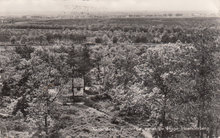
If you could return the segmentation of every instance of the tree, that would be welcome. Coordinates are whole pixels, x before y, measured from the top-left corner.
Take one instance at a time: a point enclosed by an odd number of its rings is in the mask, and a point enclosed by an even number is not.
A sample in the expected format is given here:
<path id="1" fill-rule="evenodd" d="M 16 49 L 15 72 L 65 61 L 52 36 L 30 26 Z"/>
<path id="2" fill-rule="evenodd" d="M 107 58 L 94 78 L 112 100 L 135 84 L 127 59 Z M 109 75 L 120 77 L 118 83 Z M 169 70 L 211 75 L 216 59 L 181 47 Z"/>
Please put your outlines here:
<path id="1" fill-rule="evenodd" d="M 74 80 L 76 68 L 78 67 L 77 64 L 76 57 L 77 59 L 76 50 L 75 51 L 76 48 L 73 44 L 72 46 L 69 52 L 68 51 L 68 56 L 67 63 L 70 67 L 71 69 L 69 77 L 70 76 L 71 76 L 72 82 L 72 90 L 71 88 L 73 95 L 74 98 Z"/>
<path id="2" fill-rule="evenodd" d="M 84 81 L 85 81 L 84 86 L 87 85 L 89 85 L 90 81 L 89 76 L 87 75 L 89 71 L 93 68 L 93 64 L 90 55 L 90 50 L 88 46 L 83 46 L 79 45 L 77 46 L 72 46 L 72 47 L 68 54 L 68 58 L 67 62 L 69 66 L 70 66 L 72 71 L 71 72 L 72 82 L 75 76 L 76 77 L 83 77 Z M 72 86 L 72 90 L 73 92 L 73 88 Z"/>
<path id="3" fill-rule="evenodd" d="M 21 56 L 21 58 L 26 58 L 24 59 L 29 60 L 31 57 L 31 53 L 33 53 L 35 49 L 34 47 L 28 46 L 24 45 L 26 46 L 23 46 L 15 47 L 15 52 Z"/>
<path id="4" fill-rule="evenodd" d="M 30 95 L 31 99 L 31 106 L 28 108 L 30 113 L 29 117 L 37 119 L 40 124 L 43 124 L 44 128 L 43 130 L 44 130 L 48 138 L 51 126 L 52 125 L 48 122 L 53 122 L 54 116 L 54 112 L 53 111 L 55 107 L 54 102 L 57 98 L 66 82 L 65 77 L 66 74 L 62 74 L 63 70 L 59 70 L 61 65 L 56 65 L 63 63 L 65 59 L 62 58 L 62 54 L 55 53 L 55 49 L 46 49 L 42 48 L 44 49 L 38 49 L 34 52 L 32 57 L 29 61 L 30 63 L 30 67 L 28 68 L 32 74 L 31 75 L 29 80 L 31 80 L 32 81 L 27 81 L 27 85 L 26 89 L 30 89 L 30 92 L 25 94 Z M 48 90 L 52 89 L 56 92 L 52 93 Z M 56 85 L 57 80 L 59 83 L 59 85 Z M 62 68 L 66 69 L 65 67 Z"/>
<path id="5" fill-rule="evenodd" d="M 101 38 L 97 37 L 95 40 L 96 43 L 102 43 L 103 40 Z"/>
<path id="6" fill-rule="evenodd" d="M 85 81 L 84 86 L 84 91 L 85 89 L 85 85 L 88 85 L 90 83 L 90 79 L 89 76 L 86 76 L 89 71 L 93 68 L 93 64 L 91 59 L 90 56 L 90 50 L 88 46 L 84 46 L 83 48 L 82 46 L 82 51 L 81 56 L 82 56 L 80 61 L 78 63 L 79 68 L 78 69 L 79 73 L 82 74 L 84 81 Z"/>
<path id="7" fill-rule="evenodd" d="M 195 83 L 194 87 L 194 91 L 197 96 L 197 101 L 196 99 L 197 107 L 198 111 L 196 112 L 197 114 L 197 126 L 198 128 L 209 127 L 209 123 L 211 123 L 211 118 L 209 118 L 210 114 L 211 113 L 207 110 L 211 108 L 211 102 L 213 98 L 214 92 L 218 90 L 217 87 L 218 85 L 215 80 L 217 71 L 218 71 L 218 64 L 216 64 L 216 59 L 214 55 L 217 52 L 219 52 L 219 47 L 215 40 L 218 33 L 212 30 L 206 29 L 206 28 L 200 30 L 196 32 L 194 32 L 194 40 L 193 44 L 196 49 L 196 53 L 195 51 L 193 58 L 190 63 L 191 67 L 190 65 L 191 74 L 193 77 Z M 203 131 L 200 131 L 199 136 L 202 138 L 203 136 Z"/>
<path id="8" fill-rule="evenodd" d="M 41 34 L 43 35 L 39 35 L 41 36 L 37 37 L 37 41 L 38 40 L 40 44 L 46 44 L 47 39 L 45 35 Z"/>
<path id="9" fill-rule="evenodd" d="M 53 53 L 60 50 L 48 49 L 39 47 L 31 54 L 30 59 L 23 58 L 18 54 L 14 51 L 11 52 L 12 56 L 11 55 L 7 65 L 5 68 L 7 70 L 3 73 L 8 77 L 4 82 L 4 92 L 9 96 L 14 98 L 18 100 L 18 101 L 14 109 L 13 114 L 15 114 L 20 110 L 23 114 L 26 120 L 34 120 L 38 123 L 42 125 L 44 131 L 49 135 L 51 128 L 52 124 L 48 122 L 53 122 L 55 117 L 53 111 L 55 104 L 54 102 L 61 91 L 61 87 L 63 87 L 67 84 L 66 77 L 67 75 L 62 72 L 67 72 L 66 65 L 66 58 L 64 58 L 64 55 L 67 56 L 67 54 L 59 53 Z M 54 95 L 48 90 L 54 89 L 57 91 Z M 58 82 L 59 85 L 55 84 Z"/>
<path id="10" fill-rule="evenodd" d="M 102 38 L 102 42 L 105 44 L 108 44 L 110 40 L 109 41 L 109 37 L 105 34 Z"/>
<path id="11" fill-rule="evenodd" d="M 13 115 L 17 115 L 15 114 L 20 110 L 24 117 L 26 117 L 28 115 L 28 111 L 27 108 L 29 107 L 27 97 L 25 96 L 21 96 L 23 97 L 19 99 L 17 104 L 16 105 L 16 106 L 12 113 Z"/>
<path id="12" fill-rule="evenodd" d="M 92 49 L 91 59 L 94 66 L 96 67 L 97 71 L 97 81 L 100 85 L 101 79 L 101 72 L 102 64 L 102 60 L 104 56 L 105 50 L 101 47 L 103 46 L 100 46 Z"/>
<path id="13" fill-rule="evenodd" d="M 20 44 L 26 44 L 28 40 L 28 39 L 27 35 L 22 35 L 20 39 Z"/>
<path id="14" fill-rule="evenodd" d="M 118 42 L 118 38 L 114 36 L 112 40 L 114 44 Z"/>
<path id="15" fill-rule="evenodd" d="M 185 73 L 184 66 L 188 61 L 183 57 L 190 55 L 190 49 L 188 49 L 186 45 L 182 46 L 181 45 L 173 44 L 172 45 L 168 44 L 163 46 L 164 47 L 156 46 L 148 49 L 146 53 L 142 57 L 143 61 L 141 66 L 145 73 L 143 77 L 145 87 L 150 91 L 150 95 L 149 99 L 151 102 L 151 113 L 157 121 L 156 122 L 155 127 L 162 127 L 162 131 L 158 134 L 163 138 L 169 137 L 169 130 L 167 130 L 167 127 L 179 127 L 176 121 L 178 118 L 178 114 L 179 106 L 177 106 L 180 102 L 177 100 L 179 95 L 181 95 L 182 88 L 179 82 Z"/>
<path id="16" fill-rule="evenodd" d="M 135 67 L 138 63 L 137 59 L 138 59 L 137 55 L 136 54 L 137 50 L 131 46 L 129 45 L 121 45 L 119 48 L 117 45 L 117 50 L 115 52 L 115 56 L 113 60 L 113 63 L 115 67 L 115 80 L 117 80 L 118 84 L 116 85 L 122 84 L 125 91 L 127 90 L 127 86 L 130 82 L 130 85 L 134 83 L 135 80 L 137 80 L 137 75 L 135 69 Z"/>
<path id="17" fill-rule="evenodd" d="M 16 36 L 12 36 L 10 39 L 11 44 L 15 44 L 17 40 Z"/>

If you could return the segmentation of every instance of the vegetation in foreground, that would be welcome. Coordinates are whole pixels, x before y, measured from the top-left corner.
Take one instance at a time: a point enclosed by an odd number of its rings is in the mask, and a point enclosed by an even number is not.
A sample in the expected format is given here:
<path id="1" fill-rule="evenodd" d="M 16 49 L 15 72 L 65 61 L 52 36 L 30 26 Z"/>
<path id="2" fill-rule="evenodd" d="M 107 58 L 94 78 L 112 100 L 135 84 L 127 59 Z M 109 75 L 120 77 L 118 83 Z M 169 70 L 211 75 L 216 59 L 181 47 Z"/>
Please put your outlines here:
<path id="1" fill-rule="evenodd" d="M 219 26 L 206 21 L 205 24 L 201 23 L 201 27 L 189 26 L 200 21 L 195 19 L 192 21 L 187 21 L 185 25 L 179 26 L 171 20 L 169 24 L 153 26 L 152 24 L 144 26 L 139 26 L 135 24 L 131 24 L 127 21 L 122 25 L 118 23 L 113 23 L 105 28 L 105 24 L 98 24 L 103 26 L 97 30 L 92 30 L 90 25 L 86 25 L 82 28 L 72 29 L 65 28 L 59 29 L 40 29 L 36 28 L 27 29 L 19 28 L 13 25 L 3 29 L 5 34 L 9 33 L 10 38 L 1 39 L 2 44 L 26 44 L 21 46 L 8 47 L 6 46 L 1 48 L 0 60 L 2 81 L 1 98 L 1 122 L 13 135 L 20 134 L 24 137 L 29 137 L 33 136 L 40 137 L 64 137 L 68 136 L 103 137 L 117 136 L 126 137 L 144 137 L 145 130 L 151 128 L 151 134 L 155 137 L 165 138 L 184 134 L 190 137 L 211 137 L 218 134 L 219 120 Z M 63 106 L 64 94 L 72 92 L 72 80 L 80 75 L 85 79 L 86 93 L 83 99 L 79 99 L 84 105 L 75 104 L 68 106 Z M 182 128 L 195 128 L 190 131 L 183 130 Z M 198 128 L 203 129 L 203 131 L 198 131 Z M 51 90 L 56 90 L 52 94 Z M 115 132 L 114 129 L 120 130 Z"/>

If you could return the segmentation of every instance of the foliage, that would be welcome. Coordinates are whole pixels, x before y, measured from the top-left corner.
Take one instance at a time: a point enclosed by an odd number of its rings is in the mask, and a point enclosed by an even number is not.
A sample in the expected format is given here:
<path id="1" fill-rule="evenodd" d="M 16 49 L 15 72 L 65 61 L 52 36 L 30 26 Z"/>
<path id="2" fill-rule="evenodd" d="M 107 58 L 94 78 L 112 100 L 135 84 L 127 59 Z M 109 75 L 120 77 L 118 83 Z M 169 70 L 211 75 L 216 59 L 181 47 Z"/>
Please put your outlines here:
<path id="1" fill-rule="evenodd" d="M 31 57 L 31 53 L 33 53 L 35 49 L 33 47 L 29 46 L 20 46 L 22 47 L 17 47 L 15 48 L 15 52 L 21 56 L 21 58 L 26 58 L 24 59 L 29 60 Z"/>
<path id="2" fill-rule="evenodd" d="M 11 44 L 15 44 L 17 40 L 16 36 L 12 36 L 10 39 Z"/>
<path id="3" fill-rule="evenodd" d="M 76 26 L 72 26 L 47 25 L 43 26 L 35 25 L 29 26 L 33 30 L 21 30 L 28 26 L 1 26 L 4 30 L 1 34 L 8 34 L 14 39 L 10 42 L 16 44 L 17 39 L 27 46 L 18 46 L 13 49 L 5 49 L 1 51 L 1 55 L 0 66 L 4 68 L 3 87 L 0 95 L 20 100 L 14 108 L 14 113 L 21 112 L 27 120 L 34 120 L 33 123 L 47 133 L 59 130 L 54 130 L 57 125 L 61 129 L 70 125 L 67 117 L 60 118 L 62 111 L 55 100 L 61 100 L 57 97 L 72 90 L 73 86 L 72 80 L 76 77 L 83 77 L 85 81 L 86 86 L 90 86 L 91 89 L 95 88 L 99 95 L 94 97 L 99 99 L 99 96 L 105 94 L 111 99 L 109 103 L 114 108 L 107 111 L 115 114 L 129 122 L 141 126 L 161 129 L 158 134 L 161 137 L 170 137 L 173 133 L 167 128 L 196 127 L 205 127 L 210 128 L 210 136 L 219 126 L 219 41 L 219 29 L 215 26 L 208 28 L 201 28 L 197 27 L 199 21 L 204 26 L 210 25 L 210 21 L 206 21 L 207 25 L 202 23 L 203 19 L 183 19 L 176 21 L 171 21 L 171 19 L 160 19 L 165 22 L 161 26 L 161 22 L 142 19 L 131 19 L 127 20 L 121 19 L 108 19 L 109 24 L 95 23 L 89 24 Z M 89 102 L 84 105 L 103 107 L 98 105 L 99 100 L 93 102 Z M 83 42 L 92 41 L 92 46 L 83 44 Z M 57 92 L 54 96 L 49 92 L 52 89 Z M 201 131 L 196 135 L 204 136 Z M 150 21 L 150 25 L 145 23 Z M 78 20 L 83 24 L 84 21 Z M 3 38 L 9 42 L 9 39 Z"/>

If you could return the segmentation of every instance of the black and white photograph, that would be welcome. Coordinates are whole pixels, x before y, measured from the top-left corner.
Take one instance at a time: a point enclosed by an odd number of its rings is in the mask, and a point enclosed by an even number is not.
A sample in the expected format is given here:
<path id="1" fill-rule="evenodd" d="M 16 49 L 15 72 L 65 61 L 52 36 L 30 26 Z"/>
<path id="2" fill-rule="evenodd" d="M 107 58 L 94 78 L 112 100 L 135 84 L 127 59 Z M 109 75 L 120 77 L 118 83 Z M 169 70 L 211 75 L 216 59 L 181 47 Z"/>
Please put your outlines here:
<path id="1" fill-rule="evenodd" d="M 0 0 L 0 138 L 220 138 L 220 0 Z"/>

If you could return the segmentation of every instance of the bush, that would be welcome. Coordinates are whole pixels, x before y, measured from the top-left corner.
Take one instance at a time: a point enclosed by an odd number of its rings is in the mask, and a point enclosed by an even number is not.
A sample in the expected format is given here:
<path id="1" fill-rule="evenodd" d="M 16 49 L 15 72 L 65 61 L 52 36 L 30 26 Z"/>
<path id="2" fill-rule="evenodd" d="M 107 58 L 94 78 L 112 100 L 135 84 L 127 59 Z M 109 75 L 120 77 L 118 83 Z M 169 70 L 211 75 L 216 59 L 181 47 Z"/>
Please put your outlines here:
<path id="1" fill-rule="evenodd" d="M 95 39 L 96 44 L 97 43 L 102 43 L 102 39 L 98 37 Z"/>
<path id="2" fill-rule="evenodd" d="M 97 95 L 90 98 L 92 100 L 96 102 L 99 101 L 108 100 L 112 101 L 112 97 L 109 95 L 105 93 L 106 94 Z"/>
<path id="3" fill-rule="evenodd" d="M 15 52 L 21 56 L 21 57 L 27 59 L 25 60 L 29 60 L 31 57 L 31 53 L 33 53 L 35 49 L 34 47 L 26 46 L 20 46 L 22 47 L 17 47 L 15 48 Z"/>
<path id="4" fill-rule="evenodd" d="M 10 39 L 11 44 L 15 44 L 17 40 L 16 36 L 12 36 Z"/>
<path id="5" fill-rule="evenodd" d="M 19 121 L 11 121 L 13 120 L 9 121 L 6 123 L 6 126 L 7 130 L 12 131 L 12 130 L 16 131 L 20 131 L 20 132 L 24 131 L 28 131 L 29 128 L 27 124 L 23 122 Z"/>
<path id="6" fill-rule="evenodd" d="M 20 39 L 20 44 L 26 44 L 28 40 L 28 39 L 27 35 L 22 35 Z"/>
<path id="7" fill-rule="evenodd" d="M 118 42 L 118 38 L 117 37 L 113 37 L 113 43 L 117 43 Z"/>

